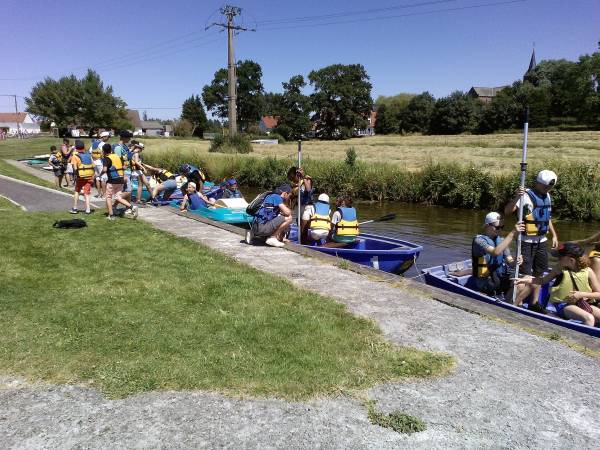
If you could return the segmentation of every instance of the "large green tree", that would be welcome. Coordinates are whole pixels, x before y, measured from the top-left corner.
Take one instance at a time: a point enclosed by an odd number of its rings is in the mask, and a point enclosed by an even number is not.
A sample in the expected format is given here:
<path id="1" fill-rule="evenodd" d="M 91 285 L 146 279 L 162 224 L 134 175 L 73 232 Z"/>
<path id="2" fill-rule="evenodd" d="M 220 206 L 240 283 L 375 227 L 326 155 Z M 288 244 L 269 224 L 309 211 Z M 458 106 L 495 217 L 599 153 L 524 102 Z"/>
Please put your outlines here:
<path id="1" fill-rule="evenodd" d="M 302 75 L 297 75 L 290 78 L 288 82 L 282 83 L 284 91 L 281 97 L 281 107 L 278 115 L 278 124 L 274 131 L 280 134 L 286 139 L 299 139 L 306 135 L 310 129 L 310 115 L 311 105 L 310 98 L 302 93 L 302 89 L 307 85 Z"/>
<path id="2" fill-rule="evenodd" d="M 27 111 L 55 123 L 60 127 L 66 127 L 72 124 L 94 128 L 127 128 L 131 125 L 127 122 L 126 105 L 122 99 L 114 95 L 112 86 L 105 86 L 98 74 L 89 69 L 83 78 L 78 79 L 73 75 L 56 80 L 49 78 L 37 83 L 32 89 L 30 96 L 26 99 Z"/>
<path id="3" fill-rule="evenodd" d="M 423 93 L 412 98 L 408 103 L 401 116 L 401 125 L 402 131 L 412 133 L 427 133 L 429 129 L 431 117 L 435 106 L 435 98 L 428 92 L 423 92 Z"/>
<path id="4" fill-rule="evenodd" d="M 455 91 L 450 96 L 443 98 L 437 100 L 431 116 L 430 131 L 433 134 L 458 134 L 467 131 L 473 130 L 478 126 L 481 104 L 468 95 L 460 91 Z"/>
<path id="5" fill-rule="evenodd" d="M 207 118 L 199 95 L 193 95 L 192 93 L 191 97 L 185 100 L 182 105 L 181 119 L 186 120 L 193 125 L 193 130 L 192 134 L 195 136 L 202 136 L 202 134 L 205 130 L 207 126 Z"/>
<path id="6" fill-rule="evenodd" d="M 251 60 L 238 61 L 236 65 L 237 85 L 237 120 L 242 130 L 255 123 L 259 120 L 263 107 L 262 108 L 264 90 L 262 82 L 262 70 L 259 64 Z M 215 72 L 212 82 L 208 85 L 204 86 L 202 93 L 202 98 L 207 109 L 214 116 L 225 120 L 228 116 L 228 74 L 227 69 L 223 68 Z"/>
<path id="7" fill-rule="evenodd" d="M 402 121 L 408 105 L 410 101 L 417 95 L 408 93 L 400 93 L 393 96 L 380 96 L 376 99 L 375 103 L 378 112 L 377 116 L 377 120 L 375 125 L 376 129 L 376 133 L 381 134 L 397 133 L 403 130 Z M 380 124 L 380 118 L 383 114 L 383 118 Z"/>
<path id="8" fill-rule="evenodd" d="M 385 135 L 394 133 L 398 133 L 399 129 L 399 123 L 397 115 L 393 112 L 391 107 L 386 104 L 383 104 L 377 107 L 377 117 L 375 125 L 375 133 L 378 134 Z"/>
<path id="9" fill-rule="evenodd" d="M 359 64 L 344 65 L 339 63 L 317 70 L 311 71 L 308 76 L 310 83 L 314 88 L 314 92 L 311 96 L 312 104 L 312 109 L 316 112 L 317 124 L 316 130 L 317 136 L 329 139 L 334 138 L 348 138 L 353 136 L 355 130 L 365 128 L 367 124 L 366 119 L 370 113 L 373 103 L 371 96 L 372 85 L 369 81 L 369 77 L 364 67 Z"/>

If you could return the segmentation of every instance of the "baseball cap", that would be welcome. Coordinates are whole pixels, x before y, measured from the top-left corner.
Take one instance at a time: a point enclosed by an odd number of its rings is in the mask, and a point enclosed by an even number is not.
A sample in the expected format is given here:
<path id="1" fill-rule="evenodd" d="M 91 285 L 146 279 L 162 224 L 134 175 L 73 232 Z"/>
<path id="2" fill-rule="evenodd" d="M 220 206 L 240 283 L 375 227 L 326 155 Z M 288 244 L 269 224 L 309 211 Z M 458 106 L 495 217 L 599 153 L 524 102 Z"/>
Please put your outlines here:
<path id="1" fill-rule="evenodd" d="M 227 184 L 230 186 L 237 185 L 237 182 L 235 178 L 230 178 L 232 179 L 227 180 Z"/>
<path id="2" fill-rule="evenodd" d="M 291 193 L 292 191 L 291 186 L 288 184 L 284 184 L 276 188 L 275 192 L 278 194 L 285 193 Z"/>
<path id="3" fill-rule="evenodd" d="M 557 183 L 557 177 L 556 173 L 550 170 L 543 170 L 538 173 L 536 180 L 537 182 L 546 186 L 551 186 Z"/>
<path id="4" fill-rule="evenodd" d="M 584 249 L 578 244 L 574 242 L 565 242 L 561 243 L 557 249 L 551 251 L 552 256 L 556 257 L 569 256 L 577 258 L 583 256 L 585 253 Z"/>
<path id="5" fill-rule="evenodd" d="M 138 148 L 143 149 L 145 148 L 144 144 L 139 142 L 137 142 L 133 145 Z"/>
<path id="6" fill-rule="evenodd" d="M 101 138 L 106 137 L 110 137 L 110 133 L 108 131 L 104 131 L 99 134 L 100 139 Z"/>
<path id="7" fill-rule="evenodd" d="M 318 196 L 318 201 L 325 203 L 329 203 L 330 201 L 329 196 L 325 193 L 323 193 Z"/>
<path id="8" fill-rule="evenodd" d="M 75 143 L 75 148 L 78 150 L 84 149 L 85 147 L 84 142 L 80 140 L 76 140 Z"/>
<path id="9" fill-rule="evenodd" d="M 495 225 L 500 222 L 502 218 L 500 214 L 496 212 L 490 212 L 485 216 L 484 225 L 488 225 L 492 224 Z"/>

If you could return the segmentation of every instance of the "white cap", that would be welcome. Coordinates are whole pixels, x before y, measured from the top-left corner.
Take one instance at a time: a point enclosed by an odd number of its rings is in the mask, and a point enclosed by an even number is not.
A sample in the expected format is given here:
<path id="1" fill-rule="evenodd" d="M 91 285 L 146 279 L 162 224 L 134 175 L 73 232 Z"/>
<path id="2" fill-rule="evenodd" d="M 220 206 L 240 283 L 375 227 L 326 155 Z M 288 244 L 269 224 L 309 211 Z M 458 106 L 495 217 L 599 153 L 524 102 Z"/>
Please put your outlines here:
<path id="1" fill-rule="evenodd" d="M 108 131 L 104 131 L 99 134 L 100 139 L 101 138 L 106 137 L 110 137 L 110 133 Z"/>
<path id="2" fill-rule="evenodd" d="M 190 182 L 189 181 L 188 186 L 192 186 L 195 190 L 197 187 L 195 182 Z"/>
<path id="3" fill-rule="evenodd" d="M 142 149 L 146 148 L 145 147 L 143 143 L 138 143 L 134 145 L 136 146 L 135 147 Z"/>
<path id="4" fill-rule="evenodd" d="M 323 193 L 318 196 L 318 201 L 325 203 L 329 203 L 330 201 L 329 196 L 327 194 Z"/>
<path id="5" fill-rule="evenodd" d="M 556 173 L 550 170 L 543 170 L 538 173 L 536 180 L 537 182 L 546 186 L 550 186 L 555 184 L 557 181 L 557 177 Z"/>
<path id="6" fill-rule="evenodd" d="M 491 225 L 489 224 L 497 225 L 501 219 L 501 215 L 499 213 L 495 212 L 490 212 L 485 216 L 484 225 Z"/>

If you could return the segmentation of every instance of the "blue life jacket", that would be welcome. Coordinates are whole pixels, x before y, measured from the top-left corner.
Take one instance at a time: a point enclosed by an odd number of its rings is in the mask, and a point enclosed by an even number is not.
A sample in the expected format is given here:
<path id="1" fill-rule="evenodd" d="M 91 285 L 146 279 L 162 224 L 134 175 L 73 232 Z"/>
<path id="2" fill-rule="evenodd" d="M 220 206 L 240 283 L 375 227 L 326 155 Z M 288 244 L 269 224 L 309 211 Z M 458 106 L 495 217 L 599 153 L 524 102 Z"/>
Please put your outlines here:
<path id="1" fill-rule="evenodd" d="M 546 194 L 544 198 L 540 197 L 536 192 L 531 189 L 527 189 L 526 192 L 530 199 L 533 205 L 533 210 L 526 214 L 524 219 L 526 236 L 545 236 L 549 230 L 549 224 L 551 217 L 552 208 L 550 195 Z"/>
<path id="2" fill-rule="evenodd" d="M 349 222 L 358 220 L 357 219 L 357 213 L 355 208 L 351 207 L 339 207 L 338 210 L 341 214 L 343 220 L 349 221 Z"/>
<path id="3" fill-rule="evenodd" d="M 480 237 L 490 246 L 495 248 L 502 241 L 499 241 L 497 236 L 495 240 L 486 235 L 478 235 L 473 239 L 472 246 L 472 267 L 473 275 L 479 278 L 485 278 L 495 274 L 499 276 L 504 276 L 507 272 L 507 267 L 505 261 L 504 255 L 503 253 L 497 256 L 494 256 L 486 252 L 484 255 L 477 255 L 475 250 L 479 248 L 475 243 L 476 239 Z"/>
<path id="4" fill-rule="evenodd" d="M 101 140 L 93 139 L 91 144 L 91 148 L 96 150 L 102 141 Z"/>
<path id="5" fill-rule="evenodd" d="M 227 195 L 226 199 L 227 198 L 242 198 L 241 192 L 239 190 L 232 190 L 225 188 L 224 191 Z"/>
<path id="6" fill-rule="evenodd" d="M 262 205 L 257 212 L 255 216 L 254 220 L 260 224 L 264 224 L 276 218 L 280 214 L 280 210 L 278 204 L 277 206 L 272 203 L 272 197 L 279 194 L 269 194 L 264 200 Z"/>
<path id="7" fill-rule="evenodd" d="M 189 201 L 188 208 L 192 210 L 196 210 L 207 206 L 206 202 L 201 198 L 197 192 L 192 193 L 194 194 L 188 194 L 188 199 Z"/>

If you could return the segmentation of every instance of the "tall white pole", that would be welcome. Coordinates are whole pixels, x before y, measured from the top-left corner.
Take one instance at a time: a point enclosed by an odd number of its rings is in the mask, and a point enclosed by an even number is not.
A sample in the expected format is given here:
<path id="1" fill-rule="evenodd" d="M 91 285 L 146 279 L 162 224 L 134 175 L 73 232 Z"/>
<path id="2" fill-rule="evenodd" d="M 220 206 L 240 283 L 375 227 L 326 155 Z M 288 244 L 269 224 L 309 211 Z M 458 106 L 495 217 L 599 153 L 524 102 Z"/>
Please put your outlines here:
<path id="1" fill-rule="evenodd" d="M 298 244 L 301 244 L 301 185 L 303 182 L 303 180 L 298 180 L 298 212 L 297 216 L 298 232 Z M 298 171 L 301 167 L 302 157 L 302 141 L 298 139 Z"/>
<path id="2" fill-rule="evenodd" d="M 529 107 L 527 107 L 525 113 L 524 131 L 523 146 L 521 166 L 520 187 L 524 189 L 525 188 L 527 165 L 528 128 L 528 123 Z M 519 272 L 520 266 L 518 262 L 521 255 L 522 235 L 520 232 L 517 237 L 517 262 L 515 268 L 515 278 L 519 278 Z M 519 223 L 523 221 L 524 201 L 524 194 L 522 194 L 519 202 L 518 219 Z M 516 285 L 512 296 L 512 303 L 515 304 L 517 293 Z"/>

